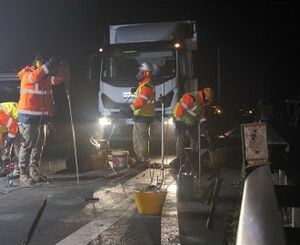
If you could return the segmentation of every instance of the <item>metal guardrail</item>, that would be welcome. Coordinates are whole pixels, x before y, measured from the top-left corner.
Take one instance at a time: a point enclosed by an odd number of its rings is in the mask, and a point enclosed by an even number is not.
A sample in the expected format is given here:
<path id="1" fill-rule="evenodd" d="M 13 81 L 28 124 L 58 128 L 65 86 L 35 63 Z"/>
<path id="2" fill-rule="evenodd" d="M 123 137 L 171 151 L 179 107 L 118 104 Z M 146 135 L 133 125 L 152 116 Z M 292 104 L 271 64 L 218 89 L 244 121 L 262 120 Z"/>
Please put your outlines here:
<path id="1" fill-rule="evenodd" d="M 259 167 L 249 174 L 245 182 L 244 187 L 241 209 L 240 213 L 237 237 L 236 245 L 286 245 L 286 242 L 283 228 L 280 217 L 280 213 L 278 207 L 274 189 L 274 185 L 272 181 L 270 168 L 268 164 L 263 166 Z"/>
<path id="2" fill-rule="evenodd" d="M 18 76 L 16 75 L 18 74 L 12 73 L 0 73 L 0 82 L 3 81 L 18 81 L 20 80 Z"/>
<path id="3" fill-rule="evenodd" d="M 16 73 L 1 73 L 0 71 L 0 102 L 16 101 L 16 103 L 19 99 L 19 94 L 21 81 L 20 80 Z"/>

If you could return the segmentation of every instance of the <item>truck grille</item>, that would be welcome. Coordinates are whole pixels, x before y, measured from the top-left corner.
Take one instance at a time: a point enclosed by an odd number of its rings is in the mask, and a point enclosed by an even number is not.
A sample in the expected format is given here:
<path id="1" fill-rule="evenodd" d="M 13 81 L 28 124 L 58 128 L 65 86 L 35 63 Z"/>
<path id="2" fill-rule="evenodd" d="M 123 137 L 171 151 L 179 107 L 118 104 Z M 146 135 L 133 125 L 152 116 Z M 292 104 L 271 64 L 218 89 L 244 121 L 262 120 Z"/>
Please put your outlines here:
<path id="1" fill-rule="evenodd" d="M 113 101 L 107 96 L 104 94 L 101 95 L 102 102 L 105 108 L 108 109 L 121 109 L 124 105 L 124 103 L 117 103 Z M 174 96 L 174 92 L 172 91 L 166 95 L 164 99 L 165 99 L 165 107 L 167 107 L 171 106 L 172 101 Z M 160 101 L 156 101 L 155 106 L 157 108 L 161 108 L 161 103 Z"/>

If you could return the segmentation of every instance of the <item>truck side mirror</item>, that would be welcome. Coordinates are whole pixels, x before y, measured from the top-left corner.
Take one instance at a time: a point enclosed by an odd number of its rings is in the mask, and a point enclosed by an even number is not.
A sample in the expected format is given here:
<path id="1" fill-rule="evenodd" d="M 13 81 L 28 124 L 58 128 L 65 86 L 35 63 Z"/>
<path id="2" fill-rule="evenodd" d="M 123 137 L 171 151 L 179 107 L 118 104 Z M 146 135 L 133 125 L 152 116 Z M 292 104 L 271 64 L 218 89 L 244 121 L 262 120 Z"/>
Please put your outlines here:
<path id="1" fill-rule="evenodd" d="M 90 54 L 89 60 L 88 75 L 88 79 L 92 82 L 97 82 L 99 79 L 100 74 L 101 60 L 101 56 L 98 54 L 92 54 L 91 56 Z"/>

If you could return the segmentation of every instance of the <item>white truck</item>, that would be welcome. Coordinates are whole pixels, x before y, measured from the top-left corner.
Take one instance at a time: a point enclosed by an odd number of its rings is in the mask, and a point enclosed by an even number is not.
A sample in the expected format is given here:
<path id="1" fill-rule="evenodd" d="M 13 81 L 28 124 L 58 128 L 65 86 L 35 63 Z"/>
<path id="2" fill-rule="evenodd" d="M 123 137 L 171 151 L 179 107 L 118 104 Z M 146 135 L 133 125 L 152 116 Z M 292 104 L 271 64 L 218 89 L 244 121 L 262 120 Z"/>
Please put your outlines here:
<path id="1" fill-rule="evenodd" d="M 100 78 L 98 98 L 98 105 L 100 116 L 99 122 L 102 131 L 108 138 L 114 123 L 116 126 L 112 139 L 116 138 L 118 142 L 125 140 L 131 139 L 132 118 L 120 115 L 120 110 L 131 103 L 133 99 L 131 89 L 137 86 L 138 82 L 135 76 L 141 63 L 146 62 L 152 64 L 156 96 L 156 110 L 157 118 L 151 127 L 151 141 L 160 140 L 161 116 L 161 103 L 159 99 L 163 95 L 165 107 L 166 124 L 172 124 L 171 115 L 174 107 L 181 93 L 191 87 L 197 88 L 194 78 L 193 66 L 194 60 L 193 55 L 197 48 L 197 40 L 196 23 L 193 21 L 179 21 L 175 22 L 145 23 L 136 24 L 116 25 L 109 26 L 109 43 L 99 50 L 101 53 L 101 61 Z M 166 134 L 168 140 L 173 134 L 175 128 L 166 126 Z"/>

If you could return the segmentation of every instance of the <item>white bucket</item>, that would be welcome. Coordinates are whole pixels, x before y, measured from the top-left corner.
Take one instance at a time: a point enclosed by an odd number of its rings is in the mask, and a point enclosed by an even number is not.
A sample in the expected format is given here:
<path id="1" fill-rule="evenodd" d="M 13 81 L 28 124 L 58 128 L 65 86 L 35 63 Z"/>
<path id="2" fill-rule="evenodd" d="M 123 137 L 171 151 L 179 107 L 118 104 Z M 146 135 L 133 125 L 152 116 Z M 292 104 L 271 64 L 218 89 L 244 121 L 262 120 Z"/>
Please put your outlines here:
<path id="1" fill-rule="evenodd" d="M 114 151 L 116 152 L 112 152 L 112 156 L 113 166 L 115 169 L 119 169 L 126 168 L 128 165 L 128 158 L 129 152 L 127 151 Z"/>

